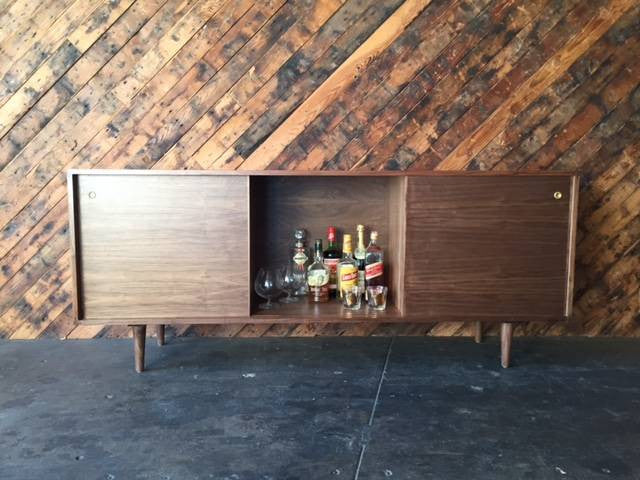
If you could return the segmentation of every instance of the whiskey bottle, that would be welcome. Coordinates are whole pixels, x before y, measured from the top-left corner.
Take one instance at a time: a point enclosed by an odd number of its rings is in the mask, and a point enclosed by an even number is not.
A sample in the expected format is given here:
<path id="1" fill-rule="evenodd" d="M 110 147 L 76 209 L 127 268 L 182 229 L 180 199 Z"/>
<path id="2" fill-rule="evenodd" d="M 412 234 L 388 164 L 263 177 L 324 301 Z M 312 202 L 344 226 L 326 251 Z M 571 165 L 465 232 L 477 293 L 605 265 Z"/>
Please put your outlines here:
<path id="1" fill-rule="evenodd" d="M 364 226 L 360 224 L 357 226 L 358 242 L 357 247 L 354 252 L 354 256 L 358 267 L 358 283 L 364 291 L 365 287 L 365 263 L 366 251 L 364 243 Z"/>
<path id="2" fill-rule="evenodd" d="M 382 248 L 377 243 L 378 235 L 378 231 L 372 231 L 370 237 L 370 242 L 366 250 L 365 261 L 365 279 L 366 287 L 380 285 L 384 285 L 383 252 Z"/>
<path id="3" fill-rule="evenodd" d="M 352 253 L 352 240 L 350 234 L 344 234 L 343 239 L 343 255 L 338 267 L 338 289 L 340 293 L 340 297 L 342 297 L 344 289 L 349 289 L 357 284 L 358 280 L 358 267 Z"/>
<path id="4" fill-rule="evenodd" d="M 331 225 L 328 229 L 328 247 L 323 253 L 323 263 L 328 268 L 330 277 L 329 282 L 329 292 L 331 296 L 335 296 L 337 289 L 337 266 L 340 261 L 341 255 L 336 243 L 336 228 Z"/>
<path id="5" fill-rule="evenodd" d="M 299 296 L 304 296 L 308 294 L 307 275 L 307 267 L 309 258 L 308 258 L 306 246 L 306 231 L 303 229 L 296 229 L 294 233 L 295 243 L 294 242 L 293 257 L 294 275 L 300 287 L 294 292 L 294 295 Z"/>
<path id="6" fill-rule="evenodd" d="M 315 242 L 315 247 L 314 262 L 308 267 L 307 275 L 309 290 L 309 297 L 310 301 L 318 303 L 321 302 L 327 302 L 329 299 L 329 271 L 323 261 L 323 257 L 322 240 L 318 238 Z"/>

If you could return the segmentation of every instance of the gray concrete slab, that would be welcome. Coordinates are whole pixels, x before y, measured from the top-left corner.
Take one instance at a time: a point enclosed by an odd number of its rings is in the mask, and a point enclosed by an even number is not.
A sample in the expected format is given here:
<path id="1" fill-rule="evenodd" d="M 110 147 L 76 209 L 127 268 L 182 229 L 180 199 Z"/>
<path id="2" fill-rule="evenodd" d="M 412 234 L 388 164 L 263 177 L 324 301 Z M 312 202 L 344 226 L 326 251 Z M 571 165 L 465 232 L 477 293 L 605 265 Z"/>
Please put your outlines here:
<path id="1" fill-rule="evenodd" d="M 311 479 L 356 478 L 362 479 L 557 478 L 565 479 L 640 478 L 640 342 L 632 340 L 552 339 L 515 339 L 513 369 L 503 370 L 498 365 L 499 348 L 495 338 L 480 346 L 466 339 L 400 338 L 393 341 L 384 381 L 380 382 L 390 338 L 250 339 L 185 339 L 169 339 L 168 345 L 158 348 L 151 339 L 147 344 L 147 372 L 134 374 L 131 340 L 0 342 L 0 479 Z"/>
<path id="2" fill-rule="evenodd" d="M 397 478 L 405 480 L 446 479 L 605 479 L 640 479 L 640 342 L 620 340 L 562 339 L 515 339 L 513 368 L 505 370 L 500 367 L 496 358 L 497 351 L 475 350 L 454 340 L 437 340 L 429 342 L 416 338 L 405 338 L 394 341 L 384 382 L 360 473 L 362 479 L 380 479 Z"/>

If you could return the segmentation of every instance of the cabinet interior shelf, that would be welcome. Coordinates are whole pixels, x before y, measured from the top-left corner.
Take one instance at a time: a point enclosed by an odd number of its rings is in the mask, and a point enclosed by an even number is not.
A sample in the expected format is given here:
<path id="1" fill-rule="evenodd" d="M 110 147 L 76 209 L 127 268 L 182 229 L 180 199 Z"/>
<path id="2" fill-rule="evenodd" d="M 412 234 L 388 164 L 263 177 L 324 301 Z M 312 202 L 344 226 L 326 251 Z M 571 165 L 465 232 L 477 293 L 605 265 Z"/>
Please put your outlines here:
<path id="1" fill-rule="evenodd" d="M 254 309 L 249 321 L 279 320 L 287 323 L 308 322 L 354 322 L 367 321 L 388 322 L 402 318 L 398 309 L 392 305 L 388 305 L 384 311 L 374 310 L 365 305 L 358 310 L 345 309 L 338 300 L 331 300 L 326 303 L 312 303 L 305 300 L 297 303 L 285 304 L 278 304 L 274 309 L 268 310 Z"/>

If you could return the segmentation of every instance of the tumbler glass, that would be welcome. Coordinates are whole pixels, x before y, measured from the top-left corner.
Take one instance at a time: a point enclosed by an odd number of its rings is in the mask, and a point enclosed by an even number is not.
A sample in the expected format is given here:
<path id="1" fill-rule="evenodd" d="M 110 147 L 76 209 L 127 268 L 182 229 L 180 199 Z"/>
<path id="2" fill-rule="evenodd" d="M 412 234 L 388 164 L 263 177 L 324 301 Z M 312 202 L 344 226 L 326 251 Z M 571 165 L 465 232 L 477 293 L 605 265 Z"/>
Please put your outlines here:
<path id="1" fill-rule="evenodd" d="M 351 310 L 357 310 L 361 308 L 361 303 L 364 290 L 360 285 L 354 285 L 347 288 L 342 289 L 342 306 Z"/>
<path id="2" fill-rule="evenodd" d="M 369 307 L 376 310 L 385 310 L 386 306 L 386 302 L 388 289 L 386 286 L 367 286 L 368 303 Z"/>

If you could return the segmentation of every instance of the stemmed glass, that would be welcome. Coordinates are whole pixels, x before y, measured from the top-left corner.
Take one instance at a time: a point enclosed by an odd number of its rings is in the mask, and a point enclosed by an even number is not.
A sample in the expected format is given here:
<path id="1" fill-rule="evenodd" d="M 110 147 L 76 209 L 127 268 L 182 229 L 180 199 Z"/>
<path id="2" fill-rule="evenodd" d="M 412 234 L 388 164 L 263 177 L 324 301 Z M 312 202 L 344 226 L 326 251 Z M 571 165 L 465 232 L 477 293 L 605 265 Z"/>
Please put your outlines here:
<path id="1" fill-rule="evenodd" d="M 294 303 L 299 301 L 299 299 L 293 295 L 302 285 L 302 280 L 300 276 L 293 266 L 292 262 L 289 262 L 288 264 L 280 269 L 279 274 L 276 278 L 279 288 L 285 292 L 286 292 L 287 296 L 278 300 L 282 303 Z"/>
<path id="2" fill-rule="evenodd" d="M 277 270 L 260 268 L 256 276 L 254 283 L 254 287 L 257 294 L 261 297 L 268 301 L 257 306 L 261 309 L 272 309 L 275 305 L 272 301 L 272 299 L 278 296 L 281 291 L 278 285 L 278 274 Z"/>

